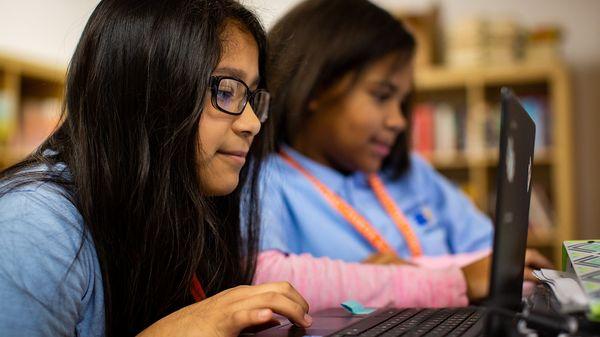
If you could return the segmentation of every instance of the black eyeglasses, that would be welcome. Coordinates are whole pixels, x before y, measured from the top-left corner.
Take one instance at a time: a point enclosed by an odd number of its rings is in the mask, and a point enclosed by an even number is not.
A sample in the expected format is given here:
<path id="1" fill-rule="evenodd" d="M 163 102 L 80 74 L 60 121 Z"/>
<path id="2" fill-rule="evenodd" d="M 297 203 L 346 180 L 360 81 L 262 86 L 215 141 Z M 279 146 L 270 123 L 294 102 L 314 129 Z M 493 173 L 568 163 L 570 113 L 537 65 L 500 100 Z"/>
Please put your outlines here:
<path id="1" fill-rule="evenodd" d="M 268 117 L 269 104 L 270 100 L 270 96 L 269 92 L 263 89 L 258 89 L 253 92 L 250 89 L 243 81 L 232 77 L 222 76 L 211 76 L 210 80 L 211 96 L 212 105 L 217 109 L 225 113 L 233 115 L 240 115 L 244 110 L 248 101 L 261 123 L 265 121 Z"/>

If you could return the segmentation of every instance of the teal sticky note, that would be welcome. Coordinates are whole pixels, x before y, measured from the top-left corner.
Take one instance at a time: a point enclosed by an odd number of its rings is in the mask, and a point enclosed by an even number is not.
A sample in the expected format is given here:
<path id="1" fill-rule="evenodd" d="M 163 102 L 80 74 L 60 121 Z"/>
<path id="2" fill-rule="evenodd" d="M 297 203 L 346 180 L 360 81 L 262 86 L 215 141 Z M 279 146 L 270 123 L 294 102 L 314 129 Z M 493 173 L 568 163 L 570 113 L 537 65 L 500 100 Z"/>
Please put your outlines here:
<path id="1" fill-rule="evenodd" d="M 360 315 L 369 314 L 375 311 L 375 309 L 371 308 L 366 308 L 360 303 L 354 300 L 347 300 L 341 304 L 342 307 L 351 313 L 355 315 Z"/>

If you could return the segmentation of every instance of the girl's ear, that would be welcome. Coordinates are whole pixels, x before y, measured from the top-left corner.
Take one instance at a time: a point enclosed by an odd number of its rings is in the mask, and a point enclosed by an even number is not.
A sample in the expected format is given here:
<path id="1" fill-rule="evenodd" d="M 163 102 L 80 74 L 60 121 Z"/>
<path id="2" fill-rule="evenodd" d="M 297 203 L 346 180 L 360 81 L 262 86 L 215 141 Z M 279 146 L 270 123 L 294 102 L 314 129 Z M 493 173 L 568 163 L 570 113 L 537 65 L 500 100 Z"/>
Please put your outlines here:
<path id="1" fill-rule="evenodd" d="M 335 89 L 337 88 L 334 86 L 327 89 L 319 91 L 309 100 L 307 106 L 309 111 L 314 112 L 327 107 L 333 102 L 332 99 L 334 99 L 336 94 Z"/>
<path id="2" fill-rule="evenodd" d="M 318 110 L 319 106 L 320 106 L 320 102 L 319 98 L 314 98 L 309 101 L 308 106 L 309 111 L 314 111 Z"/>

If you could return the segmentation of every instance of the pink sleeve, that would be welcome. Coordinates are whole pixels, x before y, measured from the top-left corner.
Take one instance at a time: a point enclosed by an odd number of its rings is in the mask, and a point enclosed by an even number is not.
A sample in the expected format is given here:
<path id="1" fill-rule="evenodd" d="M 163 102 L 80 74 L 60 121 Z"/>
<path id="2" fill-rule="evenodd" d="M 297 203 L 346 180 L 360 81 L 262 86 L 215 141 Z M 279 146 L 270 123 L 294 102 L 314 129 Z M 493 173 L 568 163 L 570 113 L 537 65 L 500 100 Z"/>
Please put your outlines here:
<path id="1" fill-rule="evenodd" d="M 464 253 L 448 255 L 434 256 L 424 256 L 416 258 L 409 260 L 410 262 L 415 264 L 421 267 L 435 269 L 454 267 L 460 268 L 465 266 L 471 263 L 484 258 L 490 256 L 492 251 L 491 249 L 486 249 L 471 253 Z"/>
<path id="2" fill-rule="evenodd" d="M 466 293 L 466 285 L 462 272 L 455 266 L 443 269 L 426 269 L 413 266 L 386 266 L 344 262 L 327 258 L 316 258 L 308 254 L 296 255 L 287 255 L 275 250 L 260 252 L 254 283 L 258 284 L 270 282 L 288 281 L 306 298 L 310 305 L 312 312 L 323 309 L 337 307 L 343 302 L 350 299 L 356 300 L 369 307 L 379 307 L 390 305 L 397 307 L 439 307 L 464 306 L 468 304 Z"/>
<path id="3" fill-rule="evenodd" d="M 424 256 L 408 260 L 412 263 L 421 267 L 435 269 L 441 269 L 451 267 L 456 267 L 460 268 L 483 258 L 490 256 L 492 252 L 491 248 L 471 253 L 463 253 L 451 255 L 445 255 L 432 257 L 428 256 Z M 523 296 L 527 297 L 531 295 L 535 289 L 536 283 L 529 281 L 524 281 L 522 291 Z"/>

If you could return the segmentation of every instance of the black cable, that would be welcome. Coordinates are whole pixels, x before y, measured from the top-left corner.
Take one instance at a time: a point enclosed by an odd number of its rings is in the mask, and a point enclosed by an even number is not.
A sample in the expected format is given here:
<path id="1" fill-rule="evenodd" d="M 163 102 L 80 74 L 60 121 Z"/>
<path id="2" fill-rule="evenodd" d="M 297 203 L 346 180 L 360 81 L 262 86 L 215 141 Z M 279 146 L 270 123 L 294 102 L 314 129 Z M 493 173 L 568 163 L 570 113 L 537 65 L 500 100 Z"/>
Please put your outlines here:
<path id="1" fill-rule="evenodd" d="M 536 329 L 550 329 L 556 331 L 566 332 L 570 334 L 577 332 L 578 328 L 578 321 L 573 317 L 566 315 L 560 315 L 544 313 L 533 311 L 525 310 L 522 312 L 514 312 L 506 309 L 495 307 L 487 307 L 491 315 L 497 314 L 515 319 L 522 320 L 528 323 L 528 327 Z"/>

